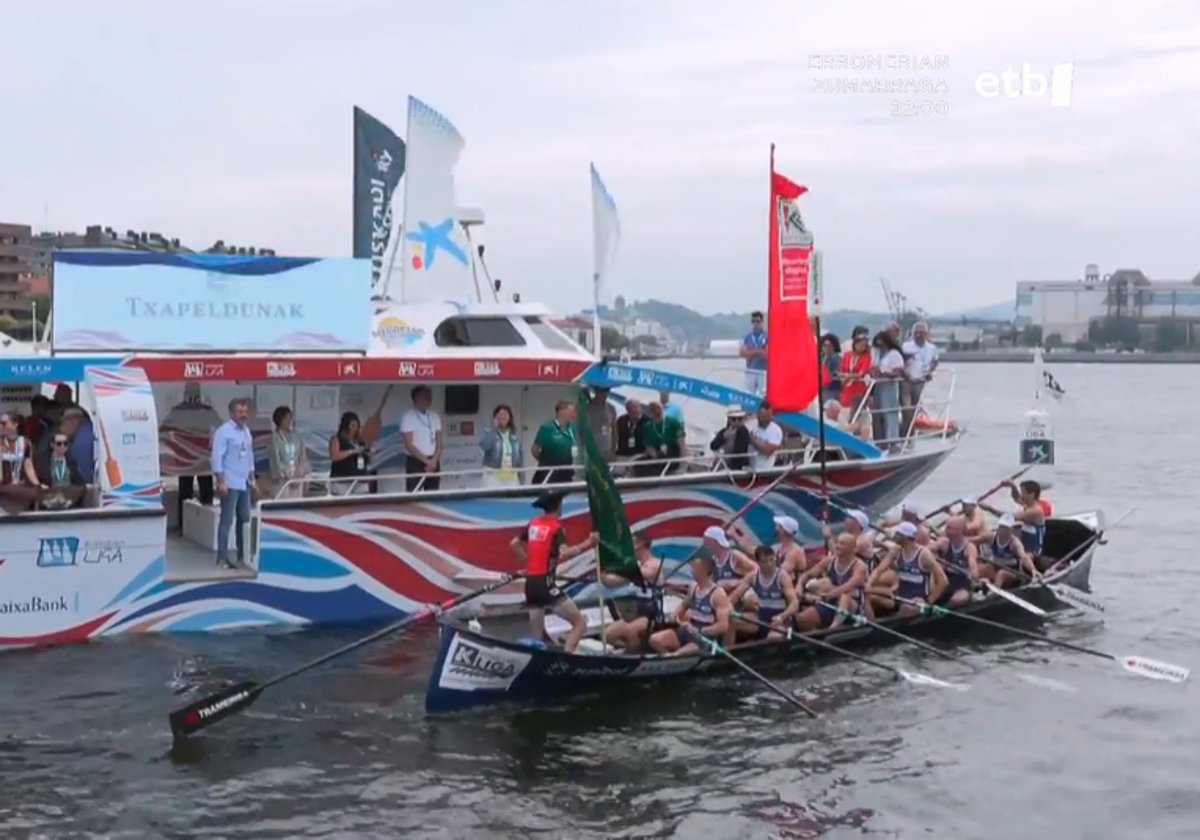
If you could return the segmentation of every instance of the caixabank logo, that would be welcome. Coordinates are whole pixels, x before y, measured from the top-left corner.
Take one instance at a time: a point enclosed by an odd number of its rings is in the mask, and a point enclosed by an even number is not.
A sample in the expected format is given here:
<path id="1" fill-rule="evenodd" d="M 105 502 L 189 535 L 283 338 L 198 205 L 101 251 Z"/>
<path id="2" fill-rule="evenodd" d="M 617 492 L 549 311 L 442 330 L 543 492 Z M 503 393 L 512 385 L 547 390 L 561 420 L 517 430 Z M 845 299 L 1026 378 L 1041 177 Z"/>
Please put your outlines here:
<path id="1" fill-rule="evenodd" d="M 32 596 L 21 599 L 0 600 L 0 615 L 14 615 L 52 613 L 66 613 L 72 610 L 66 596 L 60 595 L 47 598 L 39 596 Z"/>

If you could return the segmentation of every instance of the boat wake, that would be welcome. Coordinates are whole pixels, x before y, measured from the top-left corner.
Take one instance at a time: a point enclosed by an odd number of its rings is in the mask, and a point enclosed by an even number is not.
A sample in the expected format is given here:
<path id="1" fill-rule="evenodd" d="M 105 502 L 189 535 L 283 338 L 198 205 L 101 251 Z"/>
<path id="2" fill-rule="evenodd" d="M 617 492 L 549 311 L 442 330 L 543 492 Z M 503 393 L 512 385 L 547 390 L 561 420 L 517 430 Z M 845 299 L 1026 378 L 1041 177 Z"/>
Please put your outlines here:
<path id="1" fill-rule="evenodd" d="M 1075 693 L 1079 690 L 1071 685 L 1061 681 L 1025 672 L 1019 672 L 1015 675 L 1018 679 L 1029 684 L 1065 693 Z"/>

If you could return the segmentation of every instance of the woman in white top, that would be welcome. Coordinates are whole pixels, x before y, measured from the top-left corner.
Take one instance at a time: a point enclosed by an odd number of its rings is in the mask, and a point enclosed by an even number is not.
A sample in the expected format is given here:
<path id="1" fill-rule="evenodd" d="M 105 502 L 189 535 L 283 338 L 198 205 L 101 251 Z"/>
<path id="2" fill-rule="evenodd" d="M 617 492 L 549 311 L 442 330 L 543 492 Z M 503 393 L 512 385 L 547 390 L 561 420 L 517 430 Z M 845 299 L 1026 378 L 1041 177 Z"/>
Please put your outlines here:
<path id="1" fill-rule="evenodd" d="M 904 377 L 905 361 L 899 344 L 891 334 L 885 331 L 876 334 L 872 343 L 876 358 L 871 375 L 874 381 L 872 389 L 872 412 L 882 427 L 877 429 L 877 436 L 882 432 L 882 439 L 877 441 L 894 448 L 900 445 L 900 382 Z"/>
<path id="2" fill-rule="evenodd" d="M 292 479 L 301 479 L 311 474 L 311 467 L 308 460 L 304 441 L 294 428 L 294 413 L 286 406 L 277 406 L 272 415 L 273 429 L 269 454 L 270 477 L 277 498 L 302 498 L 304 494 L 304 483 L 299 481 L 288 484 Z"/>

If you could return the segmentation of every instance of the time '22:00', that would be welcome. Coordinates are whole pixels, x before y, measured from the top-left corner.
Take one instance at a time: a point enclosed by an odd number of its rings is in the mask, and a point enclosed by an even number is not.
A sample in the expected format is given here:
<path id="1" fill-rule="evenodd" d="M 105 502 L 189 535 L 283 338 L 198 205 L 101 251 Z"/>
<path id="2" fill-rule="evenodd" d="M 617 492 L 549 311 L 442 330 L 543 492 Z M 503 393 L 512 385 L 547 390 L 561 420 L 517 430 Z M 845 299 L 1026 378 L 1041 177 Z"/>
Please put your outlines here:
<path id="1" fill-rule="evenodd" d="M 947 115 L 949 111 L 949 104 L 945 101 L 914 101 L 910 100 L 900 101 L 893 100 L 890 104 L 890 115 L 894 117 L 941 116 Z"/>

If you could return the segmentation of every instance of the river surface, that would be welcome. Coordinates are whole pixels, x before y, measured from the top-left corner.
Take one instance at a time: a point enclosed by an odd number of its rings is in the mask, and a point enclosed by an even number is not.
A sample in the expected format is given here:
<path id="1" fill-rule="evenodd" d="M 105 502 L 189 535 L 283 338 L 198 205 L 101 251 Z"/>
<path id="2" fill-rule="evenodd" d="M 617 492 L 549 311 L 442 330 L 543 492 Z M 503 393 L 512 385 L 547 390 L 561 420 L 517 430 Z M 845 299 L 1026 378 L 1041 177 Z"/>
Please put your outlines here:
<path id="1" fill-rule="evenodd" d="M 704 838 L 1097 838 L 1162 840 L 1200 837 L 1200 694 L 1194 682 L 1178 685 L 1143 680 L 1104 660 L 1005 640 L 967 649 L 979 672 L 897 647 L 879 654 L 883 661 L 972 684 L 965 694 L 903 685 L 853 663 L 833 664 L 814 677 L 772 670 L 783 687 L 802 690 L 823 716 L 810 722 L 749 681 L 730 678 L 628 691 L 569 708 L 426 720 L 421 707 L 433 636 L 410 635 L 268 691 L 251 712 L 214 727 L 184 752 L 171 753 L 166 713 L 229 679 L 263 679 L 356 636 L 356 631 L 120 638 L 92 645 L 0 656 L 0 838 L 551 838 L 652 837 Z M 1111 521 L 1138 505 L 1098 554 L 1091 581 L 1106 614 L 1061 614 L 1048 627 L 1054 636 L 1119 654 L 1135 653 L 1191 667 L 1199 663 L 1196 442 L 1200 367 L 1057 365 L 1053 372 L 1069 394 L 1054 412 L 1059 453 L 1050 496 L 1059 512 L 1100 506 Z M 959 450 L 916 494 L 929 507 L 984 489 L 1012 470 L 1031 381 L 1031 366 L 977 365 L 962 368 L 952 412 L 970 428 Z M 677 362 L 678 370 L 703 375 L 711 362 Z"/>

